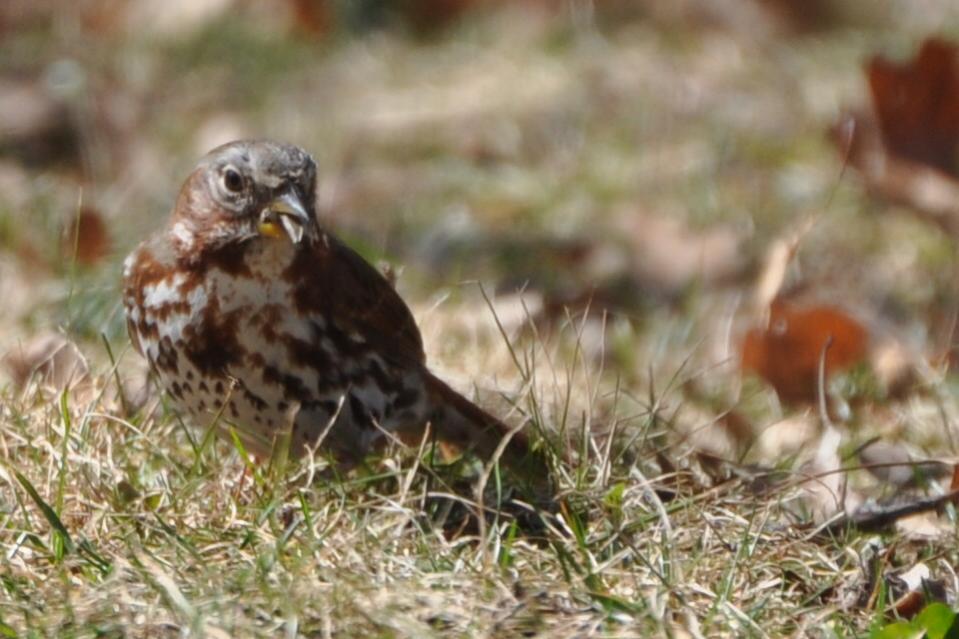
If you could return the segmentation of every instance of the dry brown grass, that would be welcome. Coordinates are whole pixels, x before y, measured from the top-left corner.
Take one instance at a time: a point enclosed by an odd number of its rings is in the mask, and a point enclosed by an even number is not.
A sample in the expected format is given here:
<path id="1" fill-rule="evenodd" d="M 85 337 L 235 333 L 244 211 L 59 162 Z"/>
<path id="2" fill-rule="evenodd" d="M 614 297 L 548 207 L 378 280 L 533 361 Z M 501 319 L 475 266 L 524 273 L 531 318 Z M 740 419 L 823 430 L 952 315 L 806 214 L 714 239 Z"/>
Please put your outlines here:
<path id="1" fill-rule="evenodd" d="M 411 636 L 686 636 L 815 634 L 827 626 L 839 633 L 862 627 L 871 614 L 852 605 L 865 589 L 860 556 L 875 540 L 859 536 L 830 539 L 803 522 L 799 483 L 787 482 L 764 492 L 748 477 L 704 485 L 699 465 L 682 460 L 678 449 L 667 446 L 680 398 L 675 385 L 653 393 L 649 403 L 629 396 L 596 361 L 576 366 L 582 324 L 569 324 L 549 346 L 538 342 L 517 349 L 518 370 L 490 314 L 479 301 L 425 314 L 426 341 L 462 344 L 466 375 L 514 406 L 513 421 L 531 416 L 552 443 L 566 442 L 567 452 L 556 463 L 559 507 L 517 529 L 513 511 L 497 512 L 494 491 L 487 492 L 485 529 L 459 523 L 478 507 L 467 487 L 450 488 L 439 474 L 425 470 L 412 449 L 392 450 L 349 478 L 304 483 L 303 477 L 318 472 L 307 462 L 278 471 L 264 464 L 250 476 L 239 453 L 224 442 L 202 449 L 199 433 L 187 431 L 157 396 L 127 419 L 117 399 L 115 379 L 107 370 L 95 371 L 92 383 L 60 397 L 33 387 L 5 395 L 0 480 L 6 485 L 2 540 L 5 556 L 3 620 L 9 626 L 51 636 Z"/>
<path id="2" fill-rule="evenodd" d="M 940 351 L 956 302 L 954 246 L 916 220 L 878 215 L 883 205 L 867 199 L 824 136 L 841 106 L 864 98 L 859 62 L 878 47 L 906 52 L 935 20 L 958 30 L 953 4 L 849 3 L 871 17 L 803 36 L 753 28 L 745 18 L 705 19 L 686 1 L 630 21 L 566 11 L 545 18 L 507 7 L 420 42 L 389 31 L 312 43 L 291 36 L 280 15 L 242 3 L 204 27 L 183 25 L 181 37 L 118 28 L 89 39 L 67 10 L 53 26 L 6 35 L 0 46 L 0 73 L 81 73 L 84 84 L 67 98 L 83 132 L 82 187 L 73 170 L 0 156 L 0 341 L 8 354 L 44 335 L 66 334 L 89 361 L 89 375 L 65 394 L 55 375 L 11 376 L 0 392 L 0 637 L 325 636 L 423 637 L 855 636 L 884 621 L 884 595 L 869 578 L 924 562 L 955 597 L 954 509 L 946 508 L 929 538 L 900 533 L 825 535 L 815 527 L 804 466 L 818 442 L 819 416 L 779 405 L 770 390 L 739 379 L 735 357 L 759 263 L 769 244 L 809 213 L 819 214 L 786 278 L 872 316 L 924 354 Z M 558 497 L 552 508 L 533 513 L 499 503 L 495 475 L 479 505 L 467 481 L 475 466 L 435 467 L 415 449 L 390 449 L 347 477 L 320 476 L 324 461 L 249 468 L 240 451 L 180 422 L 150 386 L 124 337 L 116 284 L 121 255 L 162 221 L 178 182 L 197 156 L 218 142 L 247 134 L 293 140 L 318 155 L 325 220 L 373 260 L 386 256 L 405 266 L 398 287 L 415 309 L 436 372 L 514 424 L 523 423 L 550 447 Z M 933 458 L 954 456 L 955 376 L 925 365 L 919 389 L 902 398 L 862 401 L 842 427 L 842 459 L 872 435 Z M 76 267 L 64 249 L 64 226 L 80 205 L 100 212 L 112 237 L 113 255 L 94 266 Z M 601 294 L 621 304 L 612 315 L 581 307 L 534 322 L 532 317 L 558 299 L 586 300 L 599 273 Z M 695 262 L 691 241 L 720 241 L 728 276 L 714 281 Z M 669 274 L 633 255 L 651 242 L 685 263 Z M 880 498 L 888 490 L 861 471 L 846 473 L 857 494 Z M 729 427 L 731 409 L 748 424 L 747 434 Z"/>

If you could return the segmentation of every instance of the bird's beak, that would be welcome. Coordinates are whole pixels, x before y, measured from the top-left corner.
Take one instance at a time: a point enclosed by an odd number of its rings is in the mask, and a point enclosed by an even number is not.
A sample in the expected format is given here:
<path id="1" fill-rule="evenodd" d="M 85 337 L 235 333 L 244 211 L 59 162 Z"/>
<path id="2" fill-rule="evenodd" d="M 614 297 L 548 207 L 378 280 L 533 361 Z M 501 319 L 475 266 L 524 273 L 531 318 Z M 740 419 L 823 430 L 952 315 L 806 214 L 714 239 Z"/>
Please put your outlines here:
<path id="1" fill-rule="evenodd" d="M 310 217 L 300 200 L 294 193 L 287 191 L 273 199 L 261 214 L 261 218 L 258 227 L 260 234 L 272 238 L 281 238 L 284 231 L 293 243 L 299 243 L 302 239 L 306 227 L 310 221 Z"/>

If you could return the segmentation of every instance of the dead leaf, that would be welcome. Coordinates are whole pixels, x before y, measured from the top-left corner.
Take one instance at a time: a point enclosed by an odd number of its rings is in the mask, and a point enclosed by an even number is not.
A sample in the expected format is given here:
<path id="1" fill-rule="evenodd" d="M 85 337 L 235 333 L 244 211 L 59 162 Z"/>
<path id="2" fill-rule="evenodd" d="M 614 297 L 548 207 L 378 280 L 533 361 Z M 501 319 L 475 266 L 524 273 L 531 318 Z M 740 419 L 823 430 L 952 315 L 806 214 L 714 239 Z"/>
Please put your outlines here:
<path id="1" fill-rule="evenodd" d="M 948 175 L 936 169 L 888 154 L 883 145 L 874 119 L 869 114 L 846 115 L 855 121 L 853 138 L 848 151 L 849 162 L 858 171 L 870 193 L 892 204 L 900 205 L 921 218 L 935 224 L 954 237 L 959 237 L 959 183 Z"/>
<path id="2" fill-rule="evenodd" d="M 756 0 L 757 4 L 771 14 L 781 32 L 806 33 L 826 29 L 835 25 L 841 17 L 839 9 L 842 5 L 826 0 L 814 0 L 798 3 L 793 0 Z"/>
<path id="3" fill-rule="evenodd" d="M 811 412 L 806 411 L 781 420 L 763 429 L 756 439 L 756 448 L 758 457 L 765 462 L 776 464 L 787 458 L 802 454 L 806 451 L 814 450 L 814 446 L 819 433 L 819 421 Z"/>
<path id="4" fill-rule="evenodd" d="M 414 31 L 423 35 L 431 34 L 449 26 L 469 11 L 491 4 L 491 0 L 405 0 L 398 5 L 401 7 L 404 20 Z"/>
<path id="5" fill-rule="evenodd" d="M 949 42 L 933 38 L 925 41 L 913 61 L 899 65 L 877 56 L 867 64 L 866 73 L 871 90 L 872 108 L 844 115 L 831 132 L 833 139 L 849 162 L 860 174 L 870 192 L 893 204 L 897 204 L 940 227 L 954 237 L 959 237 L 959 147 L 959 49 Z"/>
<path id="6" fill-rule="evenodd" d="M 33 165 L 55 165 L 79 166 L 81 157 L 81 136 L 75 121 L 72 117 L 68 101 L 40 77 L 21 78 L 10 74 L 0 77 L 0 152 L 13 156 L 25 163 Z"/>
<path id="7" fill-rule="evenodd" d="M 798 244 L 782 238 L 778 238 L 771 243 L 766 253 L 761 271 L 754 292 L 754 303 L 757 315 L 768 321 L 767 313 L 770 306 L 781 291 L 787 275 L 789 265 L 795 253 Z"/>
<path id="8" fill-rule="evenodd" d="M 29 383 L 34 382 L 40 386 L 59 392 L 88 381 L 89 368 L 85 358 L 75 344 L 58 334 L 49 334 L 36 337 L 25 343 L 19 344 L 9 351 L 0 359 L 17 388 L 22 391 Z"/>
<path id="9" fill-rule="evenodd" d="M 635 310 L 656 301 L 668 302 L 681 299 L 690 286 L 716 287 L 736 281 L 746 272 L 747 260 L 742 249 L 743 234 L 732 226 L 720 225 L 704 229 L 693 228 L 681 219 L 662 213 L 648 213 L 630 208 L 618 213 L 613 232 L 596 233 L 594 237 L 563 238 L 542 236 L 517 239 L 514 234 L 487 237 L 482 254 L 496 256 L 502 264 L 498 270 L 508 275 L 498 287 L 499 291 L 530 290 L 542 293 L 544 318 L 565 318 L 566 309 L 580 310 L 590 308 L 593 312 Z M 476 250 L 476 239 L 462 243 L 469 250 Z"/>
<path id="10" fill-rule="evenodd" d="M 790 264 L 797 251 L 802 240 L 811 229 L 816 220 L 815 216 L 809 216 L 804 219 L 794 228 L 772 242 L 767 250 L 754 291 L 754 309 L 757 316 L 768 322 L 769 308 L 777 298 L 781 295 Z"/>
<path id="11" fill-rule="evenodd" d="M 776 390 L 781 400 L 788 402 L 814 402 L 818 399 L 820 362 L 826 345 L 825 372 L 827 380 L 832 375 L 847 369 L 866 359 L 870 334 L 864 326 L 841 310 L 826 306 L 799 307 L 784 301 L 772 303 L 768 327 L 754 327 L 745 335 L 742 346 L 742 369 L 759 375 Z"/>
<path id="12" fill-rule="evenodd" d="M 873 57 L 866 68 L 874 107 L 885 146 L 889 152 L 902 158 L 929 165 L 954 176 L 959 176 L 957 150 L 959 146 L 959 48 L 943 39 L 931 38 L 924 41 L 914 60 L 901 64 L 894 63 L 880 56 Z"/>
<path id="13" fill-rule="evenodd" d="M 896 521 L 895 529 L 905 540 L 918 541 L 928 541 L 945 538 L 954 534 L 954 527 L 933 511 L 929 511 L 902 518 Z"/>
<path id="14" fill-rule="evenodd" d="M 84 207 L 66 224 L 64 230 L 63 255 L 73 259 L 78 263 L 84 266 L 91 266 L 101 261 L 109 253 L 111 244 L 109 233 L 101 215 L 97 210 L 89 207 Z"/>
<path id="15" fill-rule="evenodd" d="M 917 357 L 907 349 L 902 342 L 890 336 L 876 343 L 870 348 L 869 359 L 871 369 L 878 383 L 887 396 L 902 397 L 914 384 L 917 377 Z"/>
<path id="16" fill-rule="evenodd" d="M 143 358 L 128 358 L 121 359 L 121 364 L 118 370 L 119 394 L 116 399 L 119 405 L 116 410 L 121 411 L 126 416 L 131 416 L 141 409 L 156 395 L 157 389 L 156 385 L 151 384 L 151 372 L 149 366 Z"/>
<path id="17" fill-rule="evenodd" d="M 878 440 L 861 449 L 858 454 L 860 463 L 866 470 L 880 481 L 894 486 L 901 487 L 923 485 L 933 478 L 942 476 L 950 471 L 949 466 L 943 463 L 931 460 L 915 460 L 901 443 L 897 444 Z"/>
<path id="18" fill-rule="evenodd" d="M 801 485 L 803 503 L 815 522 L 819 524 L 826 522 L 839 512 L 849 512 L 855 507 L 857 499 L 848 499 L 845 489 L 845 474 L 839 470 L 841 466 L 839 447 L 842 437 L 839 431 L 831 425 L 825 425 L 820 436 L 813 459 L 803 467 L 802 472 L 806 479 Z"/>
<path id="19" fill-rule="evenodd" d="M 947 598 L 944 582 L 933 578 L 931 570 L 925 563 L 920 562 L 900 574 L 887 574 L 885 578 L 890 592 L 895 599 L 889 612 L 893 612 L 897 616 L 904 619 L 910 619 L 920 612 L 927 604 L 937 601 L 945 602 Z"/>
<path id="20" fill-rule="evenodd" d="M 745 444 L 752 439 L 752 430 L 748 423 L 735 413 L 726 413 L 718 416 L 691 403 L 686 405 L 676 416 L 675 427 L 681 443 L 698 455 L 717 460 L 732 461 L 740 456 Z"/>
<path id="21" fill-rule="evenodd" d="M 678 216 L 631 211 L 620 216 L 618 226 L 627 240 L 633 271 L 640 282 L 648 282 L 651 288 L 672 292 L 680 291 L 695 281 L 708 286 L 732 280 L 744 271 L 745 259 L 742 249 L 743 234 L 729 226 L 719 225 L 703 229 L 693 229 Z"/>
<path id="22" fill-rule="evenodd" d="M 137 0 L 127 4 L 127 29 L 133 32 L 137 30 L 148 30 L 153 36 L 183 38 L 198 31 L 211 22 L 231 9 L 235 9 L 238 2 L 234 0 Z"/>
<path id="23" fill-rule="evenodd" d="M 910 619 L 916 615 L 925 606 L 925 598 L 922 592 L 913 590 L 908 592 L 893 603 L 892 608 L 898 618 Z"/>
<path id="24" fill-rule="evenodd" d="M 326 36 L 333 28 L 335 16 L 329 0 L 289 0 L 292 9 L 293 27 L 313 37 L 319 37 Z"/>

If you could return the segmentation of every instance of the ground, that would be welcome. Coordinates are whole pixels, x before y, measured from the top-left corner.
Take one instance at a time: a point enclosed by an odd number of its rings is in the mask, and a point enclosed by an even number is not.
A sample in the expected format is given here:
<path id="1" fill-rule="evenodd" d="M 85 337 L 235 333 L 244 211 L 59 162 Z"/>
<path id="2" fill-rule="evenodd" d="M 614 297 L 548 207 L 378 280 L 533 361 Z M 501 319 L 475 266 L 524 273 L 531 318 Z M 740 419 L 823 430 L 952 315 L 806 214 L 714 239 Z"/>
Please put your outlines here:
<path id="1" fill-rule="evenodd" d="M 858 449 L 875 438 L 918 457 L 954 462 L 959 393 L 947 365 L 958 298 L 953 238 L 901 208 L 871 196 L 829 133 L 844 111 L 869 105 L 863 63 L 874 54 L 907 60 L 930 33 L 959 38 L 959 14 L 950 2 L 855 2 L 805 21 L 779 11 L 790 3 L 616 3 L 566 2 L 481 3 L 447 23 L 415 12 L 416 3 L 333 3 L 328 22 L 293 11 L 309 1 L 270 5 L 232 0 L 178 3 L 87 1 L 72 7 L 14 2 L 0 13 L 0 348 L 5 354 L 0 413 L 0 635 L 13 637 L 334 636 L 418 637 L 859 636 L 890 622 L 897 593 L 887 578 L 922 565 L 955 605 L 955 512 L 951 504 L 913 528 L 822 527 L 830 508 L 809 486 L 848 477 L 850 495 L 878 501 L 908 492 L 863 471 L 827 472 L 864 464 Z M 430 363 L 439 376 L 512 424 L 523 423 L 551 460 L 558 498 L 535 514 L 505 502 L 494 474 L 484 495 L 474 494 L 476 463 L 429 468 L 429 447 L 386 450 L 343 478 L 323 473 L 323 461 L 250 460 L 235 446 L 180 421 L 129 346 L 118 298 L 122 256 L 163 223 L 180 184 L 198 157 L 220 142 L 247 135 L 293 141 L 313 153 L 320 165 L 321 220 L 369 259 L 389 269 L 420 323 Z M 768 384 L 740 371 L 741 342 L 763 308 L 763 281 L 779 263 L 784 272 L 770 295 L 843 309 L 868 328 L 870 345 L 893 342 L 909 361 L 908 391 L 835 392 L 834 405 L 782 400 Z M 785 262 L 770 257 L 783 242 L 796 250 Z M 876 382 L 856 368 L 841 383 Z M 909 491 L 949 490 L 947 479 Z"/>

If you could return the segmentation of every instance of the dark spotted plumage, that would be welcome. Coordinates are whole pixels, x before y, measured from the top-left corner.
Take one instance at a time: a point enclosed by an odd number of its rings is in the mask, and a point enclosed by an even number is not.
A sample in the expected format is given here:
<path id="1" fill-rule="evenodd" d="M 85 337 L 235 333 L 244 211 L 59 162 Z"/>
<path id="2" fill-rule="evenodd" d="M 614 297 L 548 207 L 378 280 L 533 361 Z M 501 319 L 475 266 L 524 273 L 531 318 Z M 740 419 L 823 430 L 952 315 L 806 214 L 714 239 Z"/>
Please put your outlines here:
<path id="1" fill-rule="evenodd" d="M 182 188 L 168 226 L 139 246 L 124 262 L 124 303 L 132 343 L 147 359 L 178 406 L 201 428 L 219 416 L 219 424 L 233 426 L 251 452 L 268 455 L 278 434 L 291 427 L 293 450 L 300 453 L 328 430 L 323 447 L 344 463 L 358 460 L 385 436 L 383 431 L 416 434 L 430 421 L 440 438 L 487 456 L 494 451 L 507 427 L 433 376 L 426 367 L 422 340 L 412 314 L 387 280 L 351 249 L 317 225 L 314 208 L 316 167 L 309 155 L 297 147 L 265 141 L 239 141 L 219 147 L 202 159 Z M 518 461 L 528 455 L 526 439 L 521 432 L 511 439 L 504 458 Z"/>

